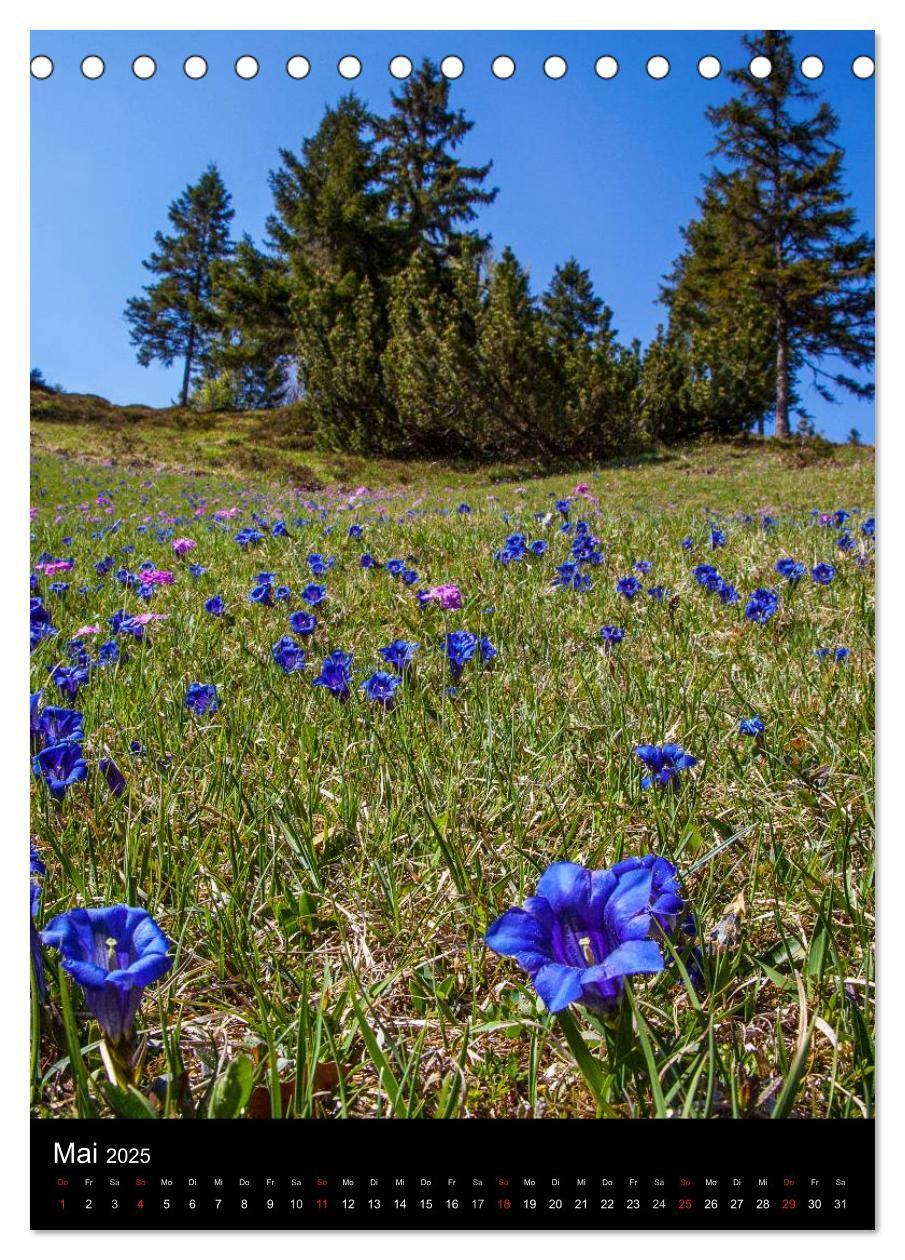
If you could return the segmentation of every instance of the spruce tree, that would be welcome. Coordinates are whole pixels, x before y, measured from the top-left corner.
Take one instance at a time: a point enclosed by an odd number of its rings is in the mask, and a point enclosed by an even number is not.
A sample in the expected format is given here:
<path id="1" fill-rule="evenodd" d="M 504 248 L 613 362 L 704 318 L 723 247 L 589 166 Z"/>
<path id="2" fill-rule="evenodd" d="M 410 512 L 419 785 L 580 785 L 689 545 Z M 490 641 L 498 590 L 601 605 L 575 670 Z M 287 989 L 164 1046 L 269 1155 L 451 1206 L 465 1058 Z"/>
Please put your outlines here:
<path id="1" fill-rule="evenodd" d="M 530 290 L 528 277 L 510 248 L 506 247 L 490 271 L 486 300 L 479 316 L 477 331 L 484 413 L 484 442 L 488 453 L 499 454 L 538 452 L 550 456 L 558 454 L 563 442 L 558 410 L 554 405 L 556 390 L 555 359 L 545 337 L 545 330 Z"/>
<path id="2" fill-rule="evenodd" d="M 775 402 L 776 329 L 772 313 L 763 296 L 757 274 L 769 266 L 769 252 L 735 211 L 734 202 L 746 202 L 749 195 L 740 176 L 726 183 L 718 196 L 711 186 L 700 200 L 700 215 L 681 230 L 685 247 L 661 289 L 661 300 L 670 308 L 669 335 L 686 346 L 690 363 L 702 386 L 698 393 L 701 404 L 700 429 L 722 437 L 746 430 L 756 423 L 762 435 L 764 418 Z M 790 381 L 789 404 L 798 405 L 794 381 Z"/>
<path id="3" fill-rule="evenodd" d="M 143 289 L 144 296 L 130 298 L 124 315 L 131 326 L 130 340 L 137 348 L 138 362 L 146 367 L 155 359 L 169 367 L 177 359 L 185 359 L 179 403 L 186 406 L 194 370 L 204 366 L 213 327 L 211 264 L 231 254 L 230 223 L 235 212 L 216 165 L 212 165 L 169 206 L 168 217 L 173 229 L 171 236 L 158 231 L 155 235 L 156 249 L 142 265 L 158 279 Z"/>
<path id="4" fill-rule="evenodd" d="M 267 223 L 269 245 L 286 270 L 299 381 L 310 406 L 320 442 L 342 449 L 367 450 L 369 426 L 373 432 L 373 450 L 388 450 L 393 423 L 380 378 L 379 358 L 386 341 L 386 291 L 391 271 L 391 247 L 385 196 L 379 185 L 379 164 L 368 111 L 360 100 L 351 93 L 326 111 L 315 134 L 303 141 L 300 154 L 281 150 L 281 166 L 269 177 L 275 208 Z M 350 396 L 353 381 L 360 392 L 356 404 Z"/>
<path id="5" fill-rule="evenodd" d="M 570 354 L 583 348 L 589 350 L 608 329 L 612 319 L 612 312 L 595 293 L 589 272 L 573 257 L 555 269 L 550 285 L 540 300 L 544 319 L 552 346 L 558 352 Z"/>
<path id="6" fill-rule="evenodd" d="M 215 329 L 208 352 L 210 375 L 227 374 L 236 384 L 236 405 L 245 408 L 269 408 L 284 402 L 290 385 L 295 344 L 290 318 L 288 271 L 280 260 L 258 249 L 250 237 L 245 235 L 230 258 L 217 261 L 212 266 L 212 312 Z"/>
<path id="7" fill-rule="evenodd" d="M 848 375 L 841 365 L 862 369 L 872 364 L 874 352 L 873 307 L 874 246 L 867 234 L 855 232 L 856 218 L 842 187 L 843 153 L 835 139 L 839 121 L 826 102 L 807 112 L 817 93 L 797 73 L 790 35 L 781 31 L 766 31 L 754 38 L 744 37 L 746 59 L 762 55 L 770 60 L 771 73 L 757 80 L 747 69 L 730 71 L 729 79 L 742 90 L 731 100 L 706 112 L 718 135 L 714 154 L 728 162 L 727 169 L 715 169 L 707 184 L 737 222 L 740 240 L 751 242 L 750 271 L 757 297 L 769 313 L 775 348 L 774 410 L 777 436 L 788 437 L 797 374 L 807 366 L 821 395 L 832 401 L 836 386 L 857 396 L 871 396 L 874 388 Z M 826 362 L 841 361 L 839 370 L 827 369 Z"/>
<path id="8" fill-rule="evenodd" d="M 483 187 L 492 165 L 466 166 L 453 155 L 475 124 L 467 120 L 463 111 L 449 108 L 450 82 L 428 58 L 406 81 L 400 92 L 392 96 L 392 109 L 388 118 L 375 118 L 372 125 L 381 150 L 382 178 L 403 259 L 407 260 L 419 247 L 426 248 L 441 266 L 457 254 L 464 237 L 469 234 L 486 245 L 486 239 L 462 230 L 477 217 L 476 207 L 492 203 L 498 190 Z"/>

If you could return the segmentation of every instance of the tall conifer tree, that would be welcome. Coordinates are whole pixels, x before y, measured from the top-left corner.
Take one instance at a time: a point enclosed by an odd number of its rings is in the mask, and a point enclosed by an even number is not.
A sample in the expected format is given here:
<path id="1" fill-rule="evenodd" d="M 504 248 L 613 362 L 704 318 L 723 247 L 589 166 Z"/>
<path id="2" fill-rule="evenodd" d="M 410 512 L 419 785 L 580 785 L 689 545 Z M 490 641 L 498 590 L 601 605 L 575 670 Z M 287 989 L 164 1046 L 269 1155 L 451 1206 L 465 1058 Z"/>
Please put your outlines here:
<path id="1" fill-rule="evenodd" d="M 130 298 L 124 315 L 131 326 L 131 341 L 137 348 L 137 360 L 146 367 L 155 359 L 169 367 L 176 359 L 185 359 L 179 403 L 186 406 L 194 370 L 204 365 L 213 326 L 211 267 L 214 262 L 231 254 L 230 223 L 234 215 L 230 196 L 215 164 L 210 164 L 195 184 L 191 185 L 169 206 L 168 215 L 173 234 L 155 233 L 156 249 L 142 265 L 158 279 L 143 289 L 144 296 Z"/>
<path id="2" fill-rule="evenodd" d="M 871 396 L 873 387 L 841 370 L 826 367 L 835 359 L 858 370 L 871 366 L 874 353 L 873 316 L 874 246 L 869 236 L 855 231 L 856 218 L 842 187 L 843 153 L 835 139 L 839 120 L 825 101 L 810 113 L 807 108 L 817 95 L 798 72 L 789 34 L 781 31 L 767 31 L 743 41 L 747 60 L 759 55 L 768 58 L 772 69 L 766 78 L 756 79 L 748 69 L 730 71 L 729 79 L 741 89 L 730 101 L 706 112 L 718 135 L 714 153 L 729 165 L 713 172 L 707 184 L 737 223 L 740 239 L 750 246 L 749 264 L 752 284 L 762 305 L 769 311 L 775 342 L 775 419 L 777 436 L 789 437 L 789 413 L 794 401 L 796 376 L 806 367 L 812 371 L 816 387 L 825 398 L 833 399 L 836 386 L 858 396 Z M 727 278 L 732 265 L 732 250 L 727 255 Z"/>

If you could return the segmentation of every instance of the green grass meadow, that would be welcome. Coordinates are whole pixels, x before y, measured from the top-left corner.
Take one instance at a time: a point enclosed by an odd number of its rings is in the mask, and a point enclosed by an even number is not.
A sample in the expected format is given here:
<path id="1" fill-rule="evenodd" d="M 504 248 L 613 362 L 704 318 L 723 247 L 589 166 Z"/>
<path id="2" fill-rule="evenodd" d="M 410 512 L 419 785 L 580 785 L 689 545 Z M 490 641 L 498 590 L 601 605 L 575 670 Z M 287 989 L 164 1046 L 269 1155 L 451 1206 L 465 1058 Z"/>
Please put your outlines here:
<path id="1" fill-rule="evenodd" d="M 64 706 L 48 677 L 77 627 L 105 622 L 118 609 L 167 613 L 115 666 L 95 669 L 71 706 L 83 712 L 89 777 L 56 802 L 33 777 L 32 838 L 46 865 L 39 924 L 67 908 L 124 902 L 148 909 L 173 943 L 174 967 L 145 993 L 138 1024 L 146 1043 L 136 1099 L 105 1088 L 97 1031 L 79 990 L 48 955 L 49 1001 L 33 1004 L 31 1098 L 35 1116 L 191 1114 L 234 1089 L 233 1114 L 294 1117 L 867 1117 L 873 1115 L 874 615 L 872 544 L 859 530 L 873 510 L 873 451 L 748 444 L 679 450 L 624 464 L 540 477 L 525 470 L 406 466 L 334 465 L 304 451 L 321 487 L 302 490 L 293 466 L 253 469 L 166 446 L 130 467 L 99 430 L 35 424 L 32 553 L 76 558 L 65 595 L 40 591 L 59 631 L 33 651 L 31 689 Z M 490 953 L 482 938 L 493 918 L 532 895 L 541 872 L 558 859 L 599 867 L 653 851 L 676 863 L 697 922 L 703 984 L 692 985 L 686 952 L 656 977 L 635 977 L 615 1022 L 571 1008 L 598 1080 L 596 1099 L 565 1035 L 514 961 Z M 265 608 L 248 601 L 257 573 L 269 569 L 295 593 L 311 580 L 306 556 L 335 556 L 304 672 L 284 676 L 270 655 L 299 599 Z M 587 519 L 605 557 L 586 593 L 552 588 L 553 567 L 570 557 L 554 501 L 572 495 L 571 519 Z M 356 684 L 382 664 L 376 649 L 398 637 L 421 643 L 390 712 L 370 703 Z M 643 791 L 635 745 L 673 740 L 699 759 L 675 789 Z M 499 653 L 489 668 L 470 661 L 453 696 L 439 639 L 456 628 L 487 636 Z M 132 570 L 146 559 L 177 574 L 147 605 L 91 566 L 109 554 Z M 310 682 L 332 649 L 354 651 L 356 687 L 346 705 Z M 613 587 L 641 559 L 670 596 L 624 600 Z M 232 537 L 255 513 L 286 522 L 289 533 L 243 551 Z M 501 566 L 493 554 L 513 531 L 549 541 L 547 555 Z M 743 595 L 729 608 L 694 581 L 693 566 L 711 562 Z M 744 620 L 745 597 L 761 585 L 781 593 L 780 612 L 763 627 Z M 846 522 L 858 548 L 843 554 L 811 511 L 860 510 Z M 414 589 L 450 582 L 462 589 L 462 609 L 419 608 Z M 361 554 L 403 559 L 420 574 L 415 588 L 359 564 Z M 200 719 L 182 705 L 190 682 L 216 683 L 221 709 Z M 183 561 L 154 532 L 164 525 L 198 545 Z M 774 570 L 786 554 L 807 565 L 808 575 L 792 588 Z M 116 799 L 96 767 L 112 756 L 128 783 Z M 756 713 L 766 722 L 762 741 L 739 735 L 738 720 Z M 605 623 L 625 627 L 623 644 L 606 652 L 598 633 Z M 820 560 L 838 569 L 826 588 L 808 576 Z M 849 648 L 845 663 L 820 661 L 816 648 Z M 204 600 L 221 594 L 228 617 L 207 615 Z M 710 551 L 710 521 L 725 531 L 725 547 Z M 241 514 L 221 527 L 210 516 L 235 506 Z M 110 496 L 112 514 L 95 507 L 98 493 Z"/>

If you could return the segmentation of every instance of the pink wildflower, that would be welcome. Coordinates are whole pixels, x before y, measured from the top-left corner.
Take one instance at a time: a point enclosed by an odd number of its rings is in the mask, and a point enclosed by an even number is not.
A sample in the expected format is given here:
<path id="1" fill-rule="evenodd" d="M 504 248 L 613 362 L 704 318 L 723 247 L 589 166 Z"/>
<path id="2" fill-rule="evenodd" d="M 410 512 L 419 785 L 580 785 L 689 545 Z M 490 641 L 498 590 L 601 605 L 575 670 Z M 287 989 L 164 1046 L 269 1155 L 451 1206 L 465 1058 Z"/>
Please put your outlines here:
<path id="1" fill-rule="evenodd" d="M 182 557 L 192 550 L 197 546 L 195 540 L 187 537 L 181 537 L 174 540 L 172 544 L 172 549 L 176 555 Z"/>

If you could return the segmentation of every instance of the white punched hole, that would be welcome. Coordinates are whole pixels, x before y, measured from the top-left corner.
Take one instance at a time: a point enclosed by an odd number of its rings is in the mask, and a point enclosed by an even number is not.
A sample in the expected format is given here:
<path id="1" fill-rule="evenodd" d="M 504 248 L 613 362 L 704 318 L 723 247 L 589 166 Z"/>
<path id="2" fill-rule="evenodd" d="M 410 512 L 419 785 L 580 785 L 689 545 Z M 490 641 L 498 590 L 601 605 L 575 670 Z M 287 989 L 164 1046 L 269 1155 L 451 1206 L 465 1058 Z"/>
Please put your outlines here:
<path id="1" fill-rule="evenodd" d="M 308 59 L 301 55 L 293 55 L 288 60 L 286 64 L 286 72 L 291 78 L 299 80 L 307 77 L 310 72 L 311 67 Z"/>
<path id="2" fill-rule="evenodd" d="M 353 55 L 345 55 L 338 61 L 338 71 L 341 77 L 348 79 L 355 79 L 360 75 L 362 68 L 362 64 L 359 58 Z"/>
<path id="3" fill-rule="evenodd" d="M 192 55 L 185 59 L 183 67 L 185 75 L 191 79 L 196 80 L 202 79 L 206 75 L 208 68 L 205 58 L 199 55 Z"/>
<path id="4" fill-rule="evenodd" d="M 711 80 L 716 78 L 720 75 L 722 68 L 719 58 L 713 55 L 704 55 L 698 62 L 697 68 L 700 76 L 706 79 Z"/>
<path id="5" fill-rule="evenodd" d="M 648 75 L 652 78 L 659 80 L 666 78 L 670 71 L 670 64 L 667 58 L 661 55 L 654 55 L 648 59 L 646 67 Z"/>
<path id="6" fill-rule="evenodd" d="M 852 64 L 852 71 L 857 78 L 862 79 L 869 79 L 874 75 L 875 69 L 874 59 L 866 55 L 862 55 L 855 58 Z"/>
<path id="7" fill-rule="evenodd" d="M 234 68 L 237 76 L 245 80 L 253 79 L 259 72 L 259 64 L 256 58 L 250 55 L 243 55 L 236 59 Z"/>
<path id="8" fill-rule="evenodd" d="M 507 55 L 501 55 L 494 58 L 491 66 L 494 76 L 500 79 L 509 79 L 515 74 L 516 66 L 514 59 Z"/>
<path id="9" fill-rule="evenodd" d="M 754 78 L 762 80 L 768 78 L 772 70 L 772 65 L 769 58 L 762 55 L 753 58 L 749 65 L 749 71 Z"/>
<path id="10" fill-rule="evenodd" d="M 52 59 L 44 55 L 35 55 L 30 62 L 30 70 L 31 76 L 37 79 L 42 80 L 49 78 L 53 72 L 54 67 Z"/>
<path id="11" fill-rule="evenodd" d="M 105 64 L 101 57 L 94 55 L 89 55 L 84 58 L 81 63 L 81 72 L 84 77 L 90 80 L 97 80 L 104 74 Z"/>
<path id="12" fill-rule="evenodd" d="M 147 80 L 153 77 L 156 72 L 157 68 L 155 60 L 151 56 L 145 55 L 139 55 L 132 62 L 132 71 L 134 76 L 141 80 Z"/>
<path id="13" fill-rule="evenodd" d="M 619 64 L 616 58 L 611 55 L 604 55 L 597 58 L 595 65 L 595 71 L 598 76 L 603 79 L 612 79 L 618 74 L 619 68 Z"/>
<path id="14" fill-rule="evenodd" d="M 568 68 L 566 60 L 561 55 L 551 55 L 546 58 L 543 65 L 544 72 L 547 77 L 556 80 L 563 78 L 566 75 Z"/>
<path id="15" fill-rule="evenodd" d="M 805 56 L 801 63 L 801 72 L 804 77 L 810 79 L 817 79 L 824 73 L 824 63 L 821 58 L 815 55 Z"/>
<path id="16" fill-rule="evenodd" d="M 456 55 L 448 55 L 443 58 L 440 65 L 441 71 L 447 79 L 458 79 L 464 72 L 465 67 L 462 58 Z"/>
<path id="17" fill-rule="evenodd" d="M 397 55 L 392 58 L 389 63 L 389 70 L 391 75 L 398 80 L 406 79 L 411 75 L 413 67 L 411 59 L 404 55 Z"/>

